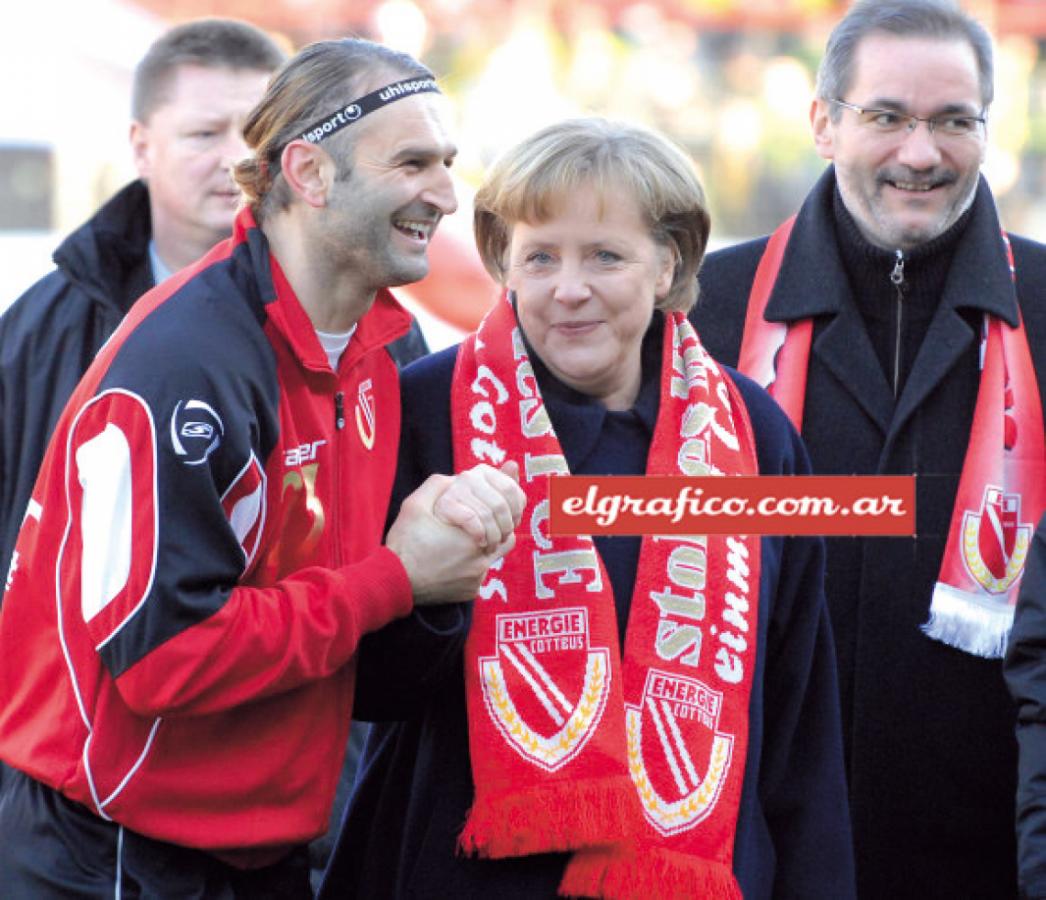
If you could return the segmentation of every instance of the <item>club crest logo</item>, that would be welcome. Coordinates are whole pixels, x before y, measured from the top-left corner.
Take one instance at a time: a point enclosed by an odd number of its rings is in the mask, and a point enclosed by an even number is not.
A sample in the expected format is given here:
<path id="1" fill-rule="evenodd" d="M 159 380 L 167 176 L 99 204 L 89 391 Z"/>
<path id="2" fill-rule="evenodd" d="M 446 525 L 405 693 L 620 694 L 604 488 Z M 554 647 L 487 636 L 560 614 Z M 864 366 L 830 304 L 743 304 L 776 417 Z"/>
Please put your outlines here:
<path id="1" fill-rule="evenodd" d="M 735 738 L 718 730 L 723 695 L 696 679 L 653 670 L 648 672 L 640 705 L 625 704 L 629 769 L 648 821 L 663 835 L 668 836 L 693 828 L 713 811 L 729 771 Z"/>
<path id="2" fill-rule="evenodd" d="M 575 757 L 595 731 L 605 709 L 610 685 L 609 654 L 607 648 L 589 648 L 588 610 L 581 608 L 569 608 L 546 612 L 497 615 L 496 620 L 496 655 L 479 659 L 481 684 L 487 709 L 503 737 L 522 757 L 552 773 Z"/>
<path id="3" fill-rule="evenodd" d="M 1032 523 L 1020 523 L 1020 509 L 1021 499 L 1019 494 L 1006 494 L 999 488 L 988 486 L 985 491 L 980 514 L 968 510 L 964 513 L 962 530 L 963 558 L 970 575 L 988 592 L 997 594 L 1007 591 L 1021 573 L 1026 559 L 1033 530 Z"/>
<path id="4" fill-rule="evenodd" d="M 359 384 L 357 402 L 355 410 L 355 419 L 360 438 L 364 446 L 369 450 L 373 448 L 375 440 L 376 422 L 372 380 L 368 378 Z"/>

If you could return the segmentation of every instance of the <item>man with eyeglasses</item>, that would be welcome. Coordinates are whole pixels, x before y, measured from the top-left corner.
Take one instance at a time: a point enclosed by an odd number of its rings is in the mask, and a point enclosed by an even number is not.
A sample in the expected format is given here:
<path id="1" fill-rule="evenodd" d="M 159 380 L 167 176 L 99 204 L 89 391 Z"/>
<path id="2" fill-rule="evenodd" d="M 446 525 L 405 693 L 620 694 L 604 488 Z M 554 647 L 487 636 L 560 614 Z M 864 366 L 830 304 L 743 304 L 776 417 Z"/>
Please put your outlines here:
<path id="1" fill-rule="evenodd" d="M 826 585 L 836 641 L 860 897 L 866 898 L 949 897 L 1014 897 L 1017 893 L 1014 805 L 1017 765 L 1014 706 L 1006 691 L 1001 664 L 1029 537 L 1044 507 L 1042 377 L 1046 370 L 1046 247 L 1002 231 L 990 188 L 978 172 L 985 155 L 993 81 L 992 42 L 982 26 L 946 0 L 859 0 L 832 32 L 819 73 L 810 119 L 817 152 L 832 163 L 795 216 L 770 236 L 709 255 L 700 277 L 703 296 L 692 315 L 709 351 L 766 385 L 800 428 L 818 474 L 916 474 L 916 534 L 911 538 L 829 538 Z"/>

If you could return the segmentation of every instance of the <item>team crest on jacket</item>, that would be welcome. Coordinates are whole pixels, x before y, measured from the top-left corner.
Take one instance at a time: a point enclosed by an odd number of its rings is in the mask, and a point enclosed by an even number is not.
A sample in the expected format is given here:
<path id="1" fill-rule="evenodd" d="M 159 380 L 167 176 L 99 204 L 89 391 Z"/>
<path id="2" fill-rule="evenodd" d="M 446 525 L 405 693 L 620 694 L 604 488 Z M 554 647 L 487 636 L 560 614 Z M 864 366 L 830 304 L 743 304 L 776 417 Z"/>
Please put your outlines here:
<path id="1" fill-rule="evenodd" d="M 658 831 L 667 836 L 690 829 L 707 817 L 714 809 L 730 767 L 735 737 L 718 730 L 723 695 L 696 679 L 651 669 L 648 673 L 640 705 L 625 704 L 629 769 L 647 818 Z"/>
<path id="2" fill-rule="evenodd" d="M 1020 494 L 1006 494 L 997 487 L 987 486 L 985 491 L 980 514 L 969 510 L 964 513 L 962 533 L 964 561 L 970 574 L 989 593 L 1004 593 L 1020 575 L 1026 559 L 1033 530 L 1032 524 L 1020 522 Z"/>
<path id="3" fill-rule="evenodd" d="M 369 450 L 373 448 L 375 440 L 376 421 L 372 379 L 368 378 L 359 384 L 355 416 L 358 432 L 363 445 Z"/>
<path id="4" fill-rule="evenodd" d="M 485 703 L 494 722 L 508 743 L 524 758 L 550 772 L 556 771 L 578 754 L 595 731 L 605 709 L 611 683 L 608 648 L 590 648 L 587 609 L 567 608 L 552 611 L 497 615 L 496 620 L 496 656 L 479 658 L 481 681 Z"/>

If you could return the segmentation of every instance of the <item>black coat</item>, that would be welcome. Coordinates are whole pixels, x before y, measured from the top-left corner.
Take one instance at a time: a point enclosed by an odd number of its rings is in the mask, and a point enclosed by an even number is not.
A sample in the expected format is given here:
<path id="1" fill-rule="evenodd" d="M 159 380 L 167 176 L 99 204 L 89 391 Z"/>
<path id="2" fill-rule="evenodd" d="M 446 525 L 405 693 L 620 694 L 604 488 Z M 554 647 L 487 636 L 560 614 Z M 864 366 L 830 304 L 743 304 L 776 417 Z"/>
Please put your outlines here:
<path id="1" fill-rule="evenodd" d="M 1004 898 L 1016 895 L 1014 813 L 1017 764 L 1014 707 L 1002 680 L 1001 661 L 978 658 L 926 637 L 919 629 L 928 619 L 932 589 L 938 575 L 969 434 L 979 382 L 979 327 L 985 310 L 1015 325 L 1019 301 L 1042 395 L 1046 395 L 1046 246 L 1012 237 L 1017 273 L 1016 291 L 999 240 L 1000 227 L 990 191 L 982 179 L 968 223 L 957 245 L 943 294 L 897 404 L 854 301 L 839 254 L 832 209 L 835 173 L 830 168 L 803 204 L 767 309 L 767 320 L 815 319 L 802 433 L 818 474 L 917 474 L 916 538 L 829 539 L 826 588 L 837 648 L 859 891 L 862 898 Z M 766 242 L 764 238 L 709 255 L 700 276 L 701 297 L 692 316 L 710 353 L 726 364 L 737 362 L 748 294 Z"/>
<path id="2" fill-rule="evenodd" d="M 1046 514 L 1038 526 L 1027 561 L 1004 667 L 1007 683 L 1018 706 L 1018 740 L 1020 747 L 1020 759 L 1017 806 L 1018 872 L 1022 896 L 1034 900 L 1046 899 Z"/>
<path id="3" fill-rule="evenodd" d="M 54 252 L 55 270 L 30 287 L 0 318 L 0 571 L 5 573 L 42 459 L 59 414 L 100 347 L 114 330 L 135 300 L 153 286 L 148 250 L 151 227 L 148 190 L 138 180 L 127 186 L 106 203 L 90 220 L 67 237 Z"/>
<path id="4" fill-rule="evenodd" d="M 149 255 L 151 221 L 148 189 L 142 181 L 133 181 L 109 200 L 94 216 L 67 237 L 52 255 L 57 269 L 34 284 L 0 316 L 0 571 L 5 575 L 41 461 L 60 413 L 92 360 L 135 301 L 154 285 Z M 394 357 L 401 366 L 429 352 L 415 321 L 411 332 L 389 347 Z"/>
<path id="5" fill-rule="evenodd" d="M 455 854 L 455 844 L 473 797 L 462 652 L 471 614 L 468 605 L 425 610 L 364 639 L 360 648 L 355 716 L 380 722 L 372 728 L 353 797 L 329 867 L 321 898 L 464 898 L 508 900 L 554 897 L 568 855 L 551 853 L 498 861 L 469 859 Z M 787 897 L 838 900 L 853 896 L 853 871 L 829 628 L 821 584 L 823 543 L 817 538 L 762 539 L 757 661 L 750 704 L 749 746 L 734 847 L 734 870 L 747 898 Z M 574 474 L 642 474 L 657 407 L 656 373 L 650 398 L 650 365 L 644 365 L 644 386 L 633 413 L 607 413 L 601 405 L 553 382 L 532 356 L 545 403 Z M 403 420 L 400 473 L 394 497 L 402 497 L 432 472 L 451 472 L 450 387 L 456 349 L 432 356 L 408 368 L 402 375 Z M 807 472 L 806 455 L 794 430 L 768 396 L 750 381 L 732 372 L 751 416 L 762 474 Z M 626 619 L 634 581 L 639 538 L 595 538 L 613 587 L 620 623 Z"/>

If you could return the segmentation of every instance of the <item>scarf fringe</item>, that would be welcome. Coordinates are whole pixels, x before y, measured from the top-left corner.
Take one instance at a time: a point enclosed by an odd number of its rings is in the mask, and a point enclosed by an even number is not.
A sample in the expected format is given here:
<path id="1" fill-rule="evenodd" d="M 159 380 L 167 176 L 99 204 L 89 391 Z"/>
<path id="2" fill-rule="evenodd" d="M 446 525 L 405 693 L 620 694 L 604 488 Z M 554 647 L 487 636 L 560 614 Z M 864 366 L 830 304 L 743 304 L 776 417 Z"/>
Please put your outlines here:
<path id="1" fill-rule="evenodd" d="M 637 852 L 620 848 L 602 848 L 576 854 L 569 863 L 559 888 L 560 897 L 594 897 L 606 900 L 648 900 L 653 897 L 663 900 L 742 900 L 742 893 L 731 870 L 726 864 L 660 848 L 644 846 Z"/>
<path id="2" fill-rule="evenodd" d="M 939 582 L 935 585 L 929 619 L 922 627 L 923 632 L 929 637 L 974 655 L 992 659 L 1004 657 L 1015 611 L 1012 606 L 1001 604 L 989 606 L 978 596 L 943 583 Z"/>
<path id="3" fill-rule="evenodd" d="M 545 852 L 569 851 L 593 844 L 604 844 L 631 837 L 639 830 L 640 816 L 633 786 L 627 775 L 574 781 L 562 781 L 476 798 L 458 842 L 459 850 L 467 855 L 494 859 Z"/>

